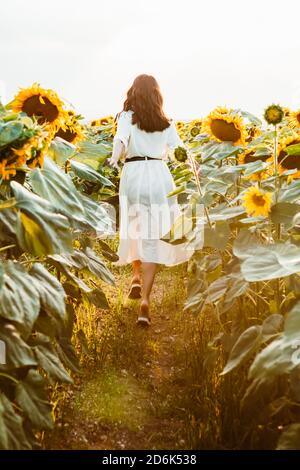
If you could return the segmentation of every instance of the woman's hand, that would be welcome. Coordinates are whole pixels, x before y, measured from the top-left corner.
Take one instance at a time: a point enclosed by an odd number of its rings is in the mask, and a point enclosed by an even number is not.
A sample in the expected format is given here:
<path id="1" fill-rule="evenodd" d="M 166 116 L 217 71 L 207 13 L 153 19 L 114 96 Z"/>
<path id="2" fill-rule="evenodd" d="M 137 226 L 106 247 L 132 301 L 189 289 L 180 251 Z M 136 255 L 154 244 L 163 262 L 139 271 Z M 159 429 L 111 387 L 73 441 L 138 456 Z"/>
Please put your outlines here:
<path id="1" fill-rule="evenodd" d="M 111 157 L 107 160 L 109 164 L 109 165 L 118 170 L 119 170 L 119 165 L 117 160 L 116 160 L 112 157 Z"/>

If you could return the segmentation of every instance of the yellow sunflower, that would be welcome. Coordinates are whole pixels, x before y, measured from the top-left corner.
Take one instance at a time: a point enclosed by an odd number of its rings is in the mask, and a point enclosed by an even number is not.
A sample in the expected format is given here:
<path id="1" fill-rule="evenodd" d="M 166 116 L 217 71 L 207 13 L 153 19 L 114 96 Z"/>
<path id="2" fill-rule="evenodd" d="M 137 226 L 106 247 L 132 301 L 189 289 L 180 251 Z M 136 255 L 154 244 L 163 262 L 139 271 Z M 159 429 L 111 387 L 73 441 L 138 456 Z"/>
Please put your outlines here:
<path id="1" fill-rule="evenodd" d="M 185 125 L 185 123 L 181 121 L 176 121 L 176 128 L 178 131 L 182 129 Z"/>
<path id="2" fill-rule="evenodd" d="M 293 128 L 299 128 L 300 126 L 300 109 L 297 111 L 293 112 L 291 111 L 288 116 L 287 115 L 289 125 Z"/>
<path id="3" fill-rule="evenodd" d="M 38 83 L 34 83 L 30 88 L 21 89 L 14 99 L 12 105 L 13 111 L 26 113 L 30 117 L 34 116 L 37 120 L 39 124 L 45 124 L 53 129 L 57 129 L 63 125 L 68 116 L 67 112 L 63 108 L 63 103 L 58 96 L 56 92 L 50 89 L 43 89 Z"/>
<path id="4" fill-rule="evenodd" d="M 282 107 L 284 114 L 285 119 L 287 116 L 287 118 L 291 115 L 292 111 L 287 107 Z"/>
<path id="5" fill-rule="evenodd" d="M 94 127 L 99 127 L 104 126 L 108 124 L 113 124 L 114 122 L 114 117 L 111 115 L 98 119 L 94 120 L 93 119 L 90 123 L 91 126 Z"/>
<path id="6" fill-rule="evenodd" d="M 250 125 L 252 126 L 247 127 L 247 134 L 246 142 L 248 143 L 256 139 L 260 136 L 262 132 L 260 128 L 254 125 Z"/>
<path id="7" fill-rule="evenodd" d="M 230 109 L 218 107 L 214 110 L 204 119 L 203 124 L 202 131 L 206 133 L 214 139 L 220 142 L 231 142 L 235 145 L 244 145 L 247 137 L 246 127 L 245 126 L 242 117 L 230 110 Z"/>
<path id="8" fill-rule="evenodd" d="M 268 216 L 271 209 L 272 199 L 272 193 L 263 191 L 256 186 L 252 186 L 244 193 L 243 200 L 243 204 L 245 208 L 247 213 L 252 216 Z"/>
<path id="9" fill-rule="evenodd" d="M 53 137 L 59 137 L 73 144 L 83 140 L 84 136 L 83 126 L 79 123 L 79 119 L 77 119 L 82 117 L 80 116 L 76 116 L 74 112 L 71 109 L 68 113 L 69 118 L 57 131 Z"/>
<path id="10" fill-rule="evenodd" d="M 69 124 L 65 124 L 67 125 L 63 127 L 65 128 L 61 128 L 56 132 L 55 137 L 59 137 L 73 144 L 74 144 L 84 139 L 83 127 L 79 124 L 75 125 Z"/>
<path id="11" fill-rule="evenodd" d="M 283 173 L 285 171 L 295 169 L 297 170 L 296 173 L 289 175 L 289 179 L 296 179 L 300 178 L 300 151 L 295 154 L 291 155 L 287 154 L 287 148 L 293 145 L 300 144 L 300 134 L 295 132 L 293 134 L 286 137 L 287 138 L 282 139 L 278 146 L 278 169 L 279 173 Z M 269 161 L 273 160 L 273 156 L 270 160 Z"/>
<path id="12" fill-rule="evenodd" d="M 202 120 L 200 119 L 195 119 L 190 122 L 190 126 L 191 128 L 193 127 L 197 127 L 201 128 L 202 124 Z"/>

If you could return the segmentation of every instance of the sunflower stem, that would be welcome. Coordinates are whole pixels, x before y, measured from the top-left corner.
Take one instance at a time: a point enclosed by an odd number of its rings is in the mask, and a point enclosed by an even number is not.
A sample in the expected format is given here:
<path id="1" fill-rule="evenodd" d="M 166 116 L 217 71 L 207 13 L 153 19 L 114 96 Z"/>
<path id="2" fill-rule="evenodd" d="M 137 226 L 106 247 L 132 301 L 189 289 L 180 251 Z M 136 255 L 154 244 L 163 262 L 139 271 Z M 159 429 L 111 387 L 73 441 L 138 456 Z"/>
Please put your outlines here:
<path id="1" fill-rule="evenodd" d="M 274 159 L 275 185 L 275 203 L 277 203 L 278 199 L 278 192 L 279 188 L 278 181 L 278 163 L 277 144 L 277 127 L 275 123 L 274 128 Z"/>
<path id="2" fill-rule="evenodd" d="M 196 182 L 196 187 L 197 185 L 198 192 L 201 198 L 203 197 L 203 194 L 201 188 L 199 176 L 198 171 L 196 167 L 195 161 L 193 156 L 188 152 L 188 158 L 192 168 L 192 170 L 194 174 Z M 212 228 L 212 226 L 209 215 L 208 209 L 204 206 L 204 208 L 205 216 L 206 216 L 209 227 Z"/>
<path id="3" fill-rule="evenodd" d="M 279 189 L 279 184 L 278 163 L 278 159 L 277 130 L 277 126 L 278 125 L 274 124 L 274 162 L 275 184 L 275 203 L 276 205 L 278 201 Z M 277 313 L 280 313 L 281 296 L 280 287 L 280 280 L 278 277 L 275 281 L 275 297 L 276 307 Z M 276 222 L 275 227 L 275 239 L 276 241 L 280 240 L 281 236 L 281 224 Z"/>

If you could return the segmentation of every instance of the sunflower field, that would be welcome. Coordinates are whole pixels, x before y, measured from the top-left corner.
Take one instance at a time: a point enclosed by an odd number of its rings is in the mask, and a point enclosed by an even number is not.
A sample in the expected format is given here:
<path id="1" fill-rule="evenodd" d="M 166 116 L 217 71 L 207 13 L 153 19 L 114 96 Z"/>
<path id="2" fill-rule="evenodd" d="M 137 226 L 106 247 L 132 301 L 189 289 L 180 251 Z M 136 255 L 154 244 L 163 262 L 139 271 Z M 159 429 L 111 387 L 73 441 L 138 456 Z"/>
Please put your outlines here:
<path id="1" fill-rule="evenodd" d="M 197 352 L 193 355 L 194 387 L 192 393 L 195 404 L 189 429 L 194 448 L 210 448 L 212 435 L 217 448 L 300 448 L 300 112 L 271 104 L 265 111 L 263 121 L 243 110 L 218 107 L 205 117 L 175 124 L 186 148 L 176 148 L 168 163 L 177 185 L 174 191 L 183 207 L 185 234 L 180 233 L 176 224 L 164 239 L 170 243 L 192 242 L 196 250 L 187 267 L 187 296 L 184 314 L 200 317 L 203 330 L 193 333 Z M 108 264 L 118 258 L 109 240 L 113 233 L 113 221 L 108 205 L 113 205 L 118 212 L 118 172 L 105 164 L 111 155 L 116 123 L 112 116 L 97 118 L 88 123 L 74 110 L 68 108 L 55 92 L 34 84 L 29 88 L 21 89 L 10 103 L 0 105 L 0 353 L 0 449 L 30 449 L 39 447 L 45 431 L 53 428 L 57 414 L 58 392 L 64 383 L 72 383 L 73 377 L 80 372 L 80 355 L 85 343 L 85 335 L 76 322 L 77 309 L 93 304 L 101 311 L 110 308 L 102 286 L 116 283 Z M 199 204 L 205 209 L 199 221 L 194 209 Z"/>

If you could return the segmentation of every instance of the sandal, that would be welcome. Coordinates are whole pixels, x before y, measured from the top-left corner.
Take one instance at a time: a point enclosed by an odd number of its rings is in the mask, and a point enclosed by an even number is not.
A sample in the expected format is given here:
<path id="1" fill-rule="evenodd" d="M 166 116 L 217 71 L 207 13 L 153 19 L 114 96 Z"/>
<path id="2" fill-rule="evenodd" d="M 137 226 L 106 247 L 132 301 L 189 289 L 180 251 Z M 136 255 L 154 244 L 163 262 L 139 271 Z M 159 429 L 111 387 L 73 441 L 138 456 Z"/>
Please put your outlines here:
<path id="1" fill-rule="evenodd" d="M 137 325 L 144 327 L 149 327 L 151 325 L 151 321 L 149 317 L 144 317 L 146 316 L 139 315 L 137 321 L 136 320 Z"/>
<path id="2" fill-rule="evenodd" d="M 137 299 L 141 298 L 141 284 L 138 282 L 133 282 L 130 287 L 129 293 L 128 294 L 128 298 L 133 299 Z"/>
<path id="3" fill-rule="evenodd" d="M 149 315 L 149 308 L 148 304 L 141 304 L 140 308 L 140 312 L 137 320 L 137 324 L 141 326 L 149 326 L 151 325 L 151 321 Z"/>

